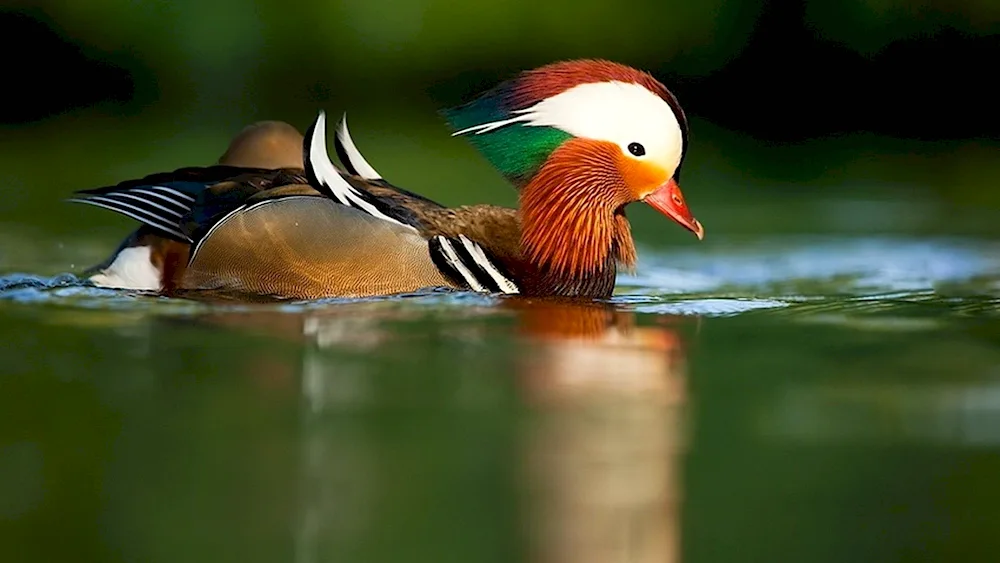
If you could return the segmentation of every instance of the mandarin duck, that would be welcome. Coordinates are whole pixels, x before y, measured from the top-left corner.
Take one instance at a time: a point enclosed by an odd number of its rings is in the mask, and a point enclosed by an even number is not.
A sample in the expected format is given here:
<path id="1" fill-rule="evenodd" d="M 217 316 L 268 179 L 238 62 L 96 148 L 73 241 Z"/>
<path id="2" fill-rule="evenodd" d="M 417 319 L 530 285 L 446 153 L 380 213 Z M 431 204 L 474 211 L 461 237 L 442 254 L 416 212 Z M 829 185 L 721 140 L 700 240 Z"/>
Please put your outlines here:
<path id="1" fill-rule="evenodd" d="M 642 200 L 702 239 L 703 227 L 690 213 L 679 187 L 679 173 L 687 148 L 687 121 L 675 96 L 649 73 L 604 60 L 578 60 L 555 63 L 525 72 L 463 105 L 441 112 L 456 136 L 465 137 L 519 190 L 518 209 L 481 204 L 449 208 L 387 182 L 366 160 L 353 142 L 344 115 L 335 134 L 335 150 L 344 169 L 334 166 L 327 152 L 325 114 L 321 111 L 304 136 L 285 122 L 260 122 L 241 131 L 215 165 L 184 168 L 77 193 L 71 200 L 115 211 L 142 223 L 106 261 L 85 274 L 97 286 L 154 291 L 167 296 L 207 292 L 280 299 L 307 299 L 397 294 L 438 287 L 502 294 L 602 298 L 612 295 L 618 267 L 632 268 L 637 257 L 624 207 Z"/>

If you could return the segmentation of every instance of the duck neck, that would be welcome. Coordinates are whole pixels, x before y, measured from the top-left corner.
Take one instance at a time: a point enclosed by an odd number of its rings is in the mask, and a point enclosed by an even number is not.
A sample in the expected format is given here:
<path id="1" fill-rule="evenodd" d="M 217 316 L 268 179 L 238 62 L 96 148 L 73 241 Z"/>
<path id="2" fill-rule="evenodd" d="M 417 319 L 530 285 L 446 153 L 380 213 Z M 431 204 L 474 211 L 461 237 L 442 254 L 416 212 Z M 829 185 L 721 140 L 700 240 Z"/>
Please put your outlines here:
<path id="1" fill-rule="evenodd" d="M 538 271 L 539 292 L 553 295 L 587 297 L 606 297 L 612 294 L 618 264 L 630 269 L 635 264 L 635 249 L 628 221 L 621 206 L 613 208 L 607 198 L 601 197 L 603 187 L 577 175 L 552 176 L 544 168 L 523 189 L 520 196 L 521 246 L 524 256 Z"/>

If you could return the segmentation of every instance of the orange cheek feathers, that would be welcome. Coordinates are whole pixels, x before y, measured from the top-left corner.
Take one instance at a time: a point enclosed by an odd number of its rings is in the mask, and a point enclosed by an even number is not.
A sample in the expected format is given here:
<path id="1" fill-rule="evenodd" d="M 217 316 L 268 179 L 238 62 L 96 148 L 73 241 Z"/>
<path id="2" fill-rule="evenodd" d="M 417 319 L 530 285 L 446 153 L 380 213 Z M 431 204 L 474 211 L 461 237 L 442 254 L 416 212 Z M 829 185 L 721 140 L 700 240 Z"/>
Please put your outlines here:
<path id="1" fill-rule="evenodd" d="M 534 262 L 547 266 L 560 275 L 581 276 L 605 266 L 611 252 L 617 260 L 627 262 L 634 251 L 627 223 L 616 221 L 614 211 L 620 206 L 635 200 L 623 178 L 618 164 L 621 150 L 616 144 L 582 139 L 571 139 L 554 152 L 521 193 L 522 245 L 528 257 Z"/>
<path id="2" fill-rule="evenodd" d="M 641 200 L 669 180 L 668 172 L 658 165 L 630 158 L 621 153 L 617 159 L 617 165 L 622 177 L 624 185 L 627 187 L 629 200 L 622 203 L 629 203 Z"/>

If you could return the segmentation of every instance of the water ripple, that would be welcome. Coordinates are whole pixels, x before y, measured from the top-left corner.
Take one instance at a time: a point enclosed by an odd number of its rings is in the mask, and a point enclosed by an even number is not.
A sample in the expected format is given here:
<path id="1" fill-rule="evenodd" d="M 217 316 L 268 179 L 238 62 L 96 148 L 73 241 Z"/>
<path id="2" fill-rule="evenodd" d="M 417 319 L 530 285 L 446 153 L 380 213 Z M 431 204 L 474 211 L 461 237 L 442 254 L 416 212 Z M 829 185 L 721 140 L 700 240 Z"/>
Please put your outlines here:
<path id="1" fill-rule="evenodd" d="M 735 289 L 774 296 L 775 292 L 793 289 L 802 295 L 867 294 L 897 291 L 912 292 L 935 289 L 944 284 L 966 283 L 989 276 L 993 281 L 977 289 L 997 292 L 996 279 L 1000 278 L 1000 244 L 956 240 L 860 239 L 800 238 L 739 245 L 728 245 L 706 251 L 689 250 L 669 253 L 642 251 L 637 276 L 621 276 L 621 283 L 631 291 L 652 290 L 662 294 L 690 294 Z"/>
<path id="2" fill-rule="evenodd" d="M 706 247 L 667 252 L 643 251 L 637 275 L 620 275 L 618 292 L 611 302 L 638 313 L 665 315 L 728 316 L 754 313 L 808 317 L 815 322 L 844 322 L 862 315 L 996 315 L 1000 308 L 1000 244 L 948 239 L 926 240 L 855 238 L 800 238 Z M 142 292 L 98 288 L 70 273 L 47 277 L 23 273 L 13 273 L 0 277 L 0 302 L 61 305 L 82 308 L 153 311 L 159 314 L 184 314 L 207 308 L 241 309 L 249 305 L 236 302 L 221 305 L 183 299 L 168 299 Z M 309 302 L 286 302 L 268 305 L 278 311 L 297 312 L 371 301 L 392 305 L 444 307 L 469 311 L 494 306 L 495 297 L 463 292 L 430 290 L 410 294 L 368 299 L 327 299 Z M 920 323 L 898 323 L 917 327 Z"/>

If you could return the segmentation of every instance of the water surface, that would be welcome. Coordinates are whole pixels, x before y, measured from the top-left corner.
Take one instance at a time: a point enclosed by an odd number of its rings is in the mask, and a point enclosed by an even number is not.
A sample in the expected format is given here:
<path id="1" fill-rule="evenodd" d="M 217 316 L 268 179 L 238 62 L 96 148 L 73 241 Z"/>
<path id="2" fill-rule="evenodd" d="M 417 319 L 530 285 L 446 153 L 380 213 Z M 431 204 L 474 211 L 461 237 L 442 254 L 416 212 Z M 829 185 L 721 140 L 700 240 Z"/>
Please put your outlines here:
<path id="1" fill-rule="evenodd" d="M 812 236 L 722 240 L 705 246 L 642 247 L 636 274 L 621 276 L 617 293 L 608 303 L 569 304 L 440 292 L 376 299 L 264 305 L 212 304 L 92 288 L 74 275 L 109 248 L 86 236 L 70 244 L 18 229 L 1 235 L 5 268 L 0 279 L 0 523 L 2 561 L 491 561 L 570 562 L 663 561 L 988 561 L 996 553 L 1000 462 L 1000 253 L 995 243 L 971 238 Z"/>

